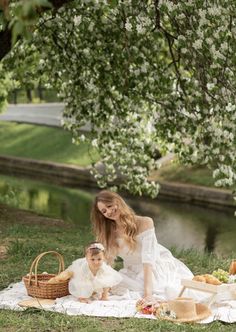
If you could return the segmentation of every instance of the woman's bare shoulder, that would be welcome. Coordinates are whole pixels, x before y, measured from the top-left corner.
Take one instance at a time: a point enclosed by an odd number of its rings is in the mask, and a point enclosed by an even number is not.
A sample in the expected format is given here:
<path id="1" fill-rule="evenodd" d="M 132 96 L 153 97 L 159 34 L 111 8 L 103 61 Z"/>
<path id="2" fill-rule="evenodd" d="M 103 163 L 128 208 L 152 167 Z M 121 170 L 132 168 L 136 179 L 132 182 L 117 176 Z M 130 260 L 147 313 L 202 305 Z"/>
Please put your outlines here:
<path id="1" fill-rule="evenodd" d="M 143 232 L 149 229 L 152 229 L 154 226 L 153 219 L 149 217 L 137 216 L 136 215 L 136 220 L 138 228 L 138 234 Z"/>

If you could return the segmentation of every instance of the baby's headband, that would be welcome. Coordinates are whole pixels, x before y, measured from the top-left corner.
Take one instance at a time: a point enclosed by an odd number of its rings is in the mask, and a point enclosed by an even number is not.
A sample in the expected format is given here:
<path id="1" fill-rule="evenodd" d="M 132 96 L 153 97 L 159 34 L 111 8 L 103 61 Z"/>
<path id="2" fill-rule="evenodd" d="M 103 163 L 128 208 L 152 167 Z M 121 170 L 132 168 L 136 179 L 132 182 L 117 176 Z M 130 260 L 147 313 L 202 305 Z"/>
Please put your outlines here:
<path id="1" fill-rule="evenodd" d="M 104 246 L 100 243 L 94 243 L 90 245 L 87 249 L 87 250 L 92 249 L 98 249 L 102 251 L 106 251 L 105 250 Z"/>

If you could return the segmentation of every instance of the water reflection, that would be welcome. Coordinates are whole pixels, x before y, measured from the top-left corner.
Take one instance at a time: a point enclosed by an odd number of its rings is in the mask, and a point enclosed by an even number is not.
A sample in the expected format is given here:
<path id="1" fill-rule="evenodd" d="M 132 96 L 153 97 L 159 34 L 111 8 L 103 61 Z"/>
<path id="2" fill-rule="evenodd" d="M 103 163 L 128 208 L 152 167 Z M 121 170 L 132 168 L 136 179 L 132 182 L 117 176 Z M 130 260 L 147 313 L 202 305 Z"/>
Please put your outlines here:
<path id="1" fill-rule="evenodd" d="M 233 210 L 227 211 L 220 211 L 196 206 L 192 206 L 188 204 L 161 202 L 156 201 L 151 203 L 143 201 L 137 202 L 133 208 L 140 213 L 151 216 L 155 221 L 157 235 L 159 242 L 163 244 L 169 248 L 173 246 L 186 249 L 191 248 L 196 248 L 202 251 L 212 251 L 218 254 L 229 254 L 234 251 L 236 251 L 236 243 L 235 239 L 236 229 L 236 218 L 234 217 Z"/>
<path id="2" fill-rule="evenodd" d="M 226 255 L 236 250 L 236 242 L 234 238 L 236 233 L 236 220 L 231 210 L 227 212 L 203 208 L 186 204 L 159 201 L 158 199 L 154 200 L 150 200 L 137 198 L 128 198 L 128 202 L 137 213 L 141 215 L 148 215 L 154 219 L 156 231 L 159 242 L 168 248 L 174 247 L 181 248 L 196 248 L 201 251 L 205 250 Z M 23 209 L 32 210 L 45 215 L 84 225 L 89 223 L 89 216 L 91 204 L 95 193 L 89 189 L 78 190 L 55 186 L 33 181 L 1 176 L 0 179 L 0 202 Z"/>
<path id="3" fill-rule="evenodd" d="M 82 223 L 88 223 L 89 219 L 89 214 L 91 203 L 94 197 L 89 192 L 65 188 L 34 181 L 23 179 L 12 178 L 4 176 L 0 176 L 0 202 L 23 209 L 35 211 L 50 217 L 59 218 L 69 222 Z"/>

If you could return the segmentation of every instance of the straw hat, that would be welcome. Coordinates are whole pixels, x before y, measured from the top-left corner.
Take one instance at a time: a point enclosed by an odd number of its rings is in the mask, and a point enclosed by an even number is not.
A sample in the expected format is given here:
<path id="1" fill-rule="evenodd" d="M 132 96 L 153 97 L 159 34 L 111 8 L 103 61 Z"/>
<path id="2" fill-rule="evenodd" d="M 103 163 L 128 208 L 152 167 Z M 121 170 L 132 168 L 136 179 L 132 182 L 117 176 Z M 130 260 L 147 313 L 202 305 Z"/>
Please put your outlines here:
<path id="1" fill-rule="evenodd" d="M 23 300 L 18 303 L 19 306 L 24 307 L 43 308 L 46 306 L 46 307 L 51 306 L 55 304 L 55 300 L 48 299 L 36 298 L 31 298 L 33 299 Z"/>
<path id="2" fill-rule="evenodd" d="M 192 298 L 180 298 L 180 297 L 163 304 L 156 310 L 156 315 L 158 318 L 181 323 L 193 322 L 205 319 L 211 315 L 210 309 L 205 305 L 200 303 L 196 303 Z"/>

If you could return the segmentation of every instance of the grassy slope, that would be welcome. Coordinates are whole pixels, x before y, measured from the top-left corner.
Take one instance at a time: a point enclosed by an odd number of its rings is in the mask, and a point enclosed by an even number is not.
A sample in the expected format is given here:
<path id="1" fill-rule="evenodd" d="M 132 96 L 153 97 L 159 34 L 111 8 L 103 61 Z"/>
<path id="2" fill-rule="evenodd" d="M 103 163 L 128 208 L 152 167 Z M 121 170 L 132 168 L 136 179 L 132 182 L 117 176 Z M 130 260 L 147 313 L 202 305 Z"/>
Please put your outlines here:
<path id="1" fill-rule="evenodd" d="M 87 166 L 93 161 L 98 161 L 98 155 L 95 150 L 91 148 L 88 144 L 81 144 L 77 146 L 71 143 L 71 133 L 59 128 L 46 127 L 26 124 L 19 124 L 4 122 L 0 122 L 0 139 L 2 143 L 0 146 L 0 154 L 16 156 L 41 160 L 48 160 L 56 162 L 76 164 L 82 166 Z M 214 187 L 214 181 L 210 170 L 205 167 L 184 167 L 174 163 L 170 164 L 166 165 L 158 171 L 153 172 L 152 179 L 157 180 L 175 181 L 205 186 Z"/>
<path id="2" fill-rule="evenodd" d="M 164 180 L 169 181 L 173 181 L 193 184 L 205 186 L 213 187 L 217 188 L 214 185 L 214 180 L 212 177 L 212 171 L 205 167 L 201 166 L 182 166 L 176 163 L 177 162 L 173 162 L 171 163 L 166 165 L 161 168 L 157 171 L 156 171 L 151 175 L 156 179 Z"/>
<path id="3" fill-rule="evenodd" d="M 92 240 L 92 235 L 89 230 L 89 226 L 74 226 L 64 222 L 45 218 L 29 212 L 22 213 L 17 210 L 9 209 L 8 207 L 0 206 L 0 243 L 7 248 L 7 255 L 0 260 L 0 289 L 6 287 L 9 283 L 19 281 L 23 275 L 27 273 L 33 258 L 41 252 L 49 250 L 56 250 L 63 254 L 66 267 L 73 260 L 83 254 L 83 246 Z M 169 322 L 146 319 L 139 319 L 131 318 L 127 319 L 107 318 L 103 318 L 79 316 L 71 316 L 34 309 L 29 309 L 23 312 L 17 312 L 6 310 L 0 310 L 0 330 L 9 332 L 54 331 L 106 332 L 121 331 L 133 332 L 160 331 L 164 332 L 169 331 L 204 331 L 208 332 L 212 331 L 235 331 L 235 324 L 227 325 L 217 322 L 206 325 L 202 325 L 174 324 Z M 175 255 L 190 267 L 195 274 L 209 272 L 218 267 L 226 269 L 231 259 L 230 256 L 223 260 L 212 255 L 200 254 L 195 251 L 187 250 L 189 251 L 175 252 Z M 45 271 L 52 272 L 58 267 L 55 258 L 47 259 L 40 264 L 41 269 Z M 82 219 L 80 225 L 85 224 Z"/>
<path id="4" fill-rule="evenodd" d="M 93 161 L 98 161 L 98 154 L 87 144 L 81 144 L 77 146 L 71 143 L 72 138 L 70 133 L 60 128 L 56 128 L 24 124 L 19 124 L 4 122 L 0 122 L 0 154 L 16 156 L 41 160 L 45 160 L 64 163 L 77 164 L 81 166 L 87 166 Z"/>

